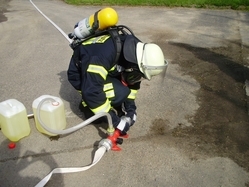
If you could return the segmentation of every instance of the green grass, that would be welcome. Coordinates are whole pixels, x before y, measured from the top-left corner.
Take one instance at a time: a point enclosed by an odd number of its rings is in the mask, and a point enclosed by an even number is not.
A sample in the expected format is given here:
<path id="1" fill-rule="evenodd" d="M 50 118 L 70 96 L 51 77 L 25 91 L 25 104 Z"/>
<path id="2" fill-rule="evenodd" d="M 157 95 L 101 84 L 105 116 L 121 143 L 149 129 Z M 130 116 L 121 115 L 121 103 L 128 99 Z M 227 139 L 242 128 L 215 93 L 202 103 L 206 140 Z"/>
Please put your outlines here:
<path id="1" fill-rule="evenodd" d="M 158 6 L 177 7 L 185 7 L 206 8 L 221 8 L 243 10 L 249 10 L 249 0 L 64 0 L 65 2 L 69 4 L 82 5 L 118 5 L 139 6 Z"/>

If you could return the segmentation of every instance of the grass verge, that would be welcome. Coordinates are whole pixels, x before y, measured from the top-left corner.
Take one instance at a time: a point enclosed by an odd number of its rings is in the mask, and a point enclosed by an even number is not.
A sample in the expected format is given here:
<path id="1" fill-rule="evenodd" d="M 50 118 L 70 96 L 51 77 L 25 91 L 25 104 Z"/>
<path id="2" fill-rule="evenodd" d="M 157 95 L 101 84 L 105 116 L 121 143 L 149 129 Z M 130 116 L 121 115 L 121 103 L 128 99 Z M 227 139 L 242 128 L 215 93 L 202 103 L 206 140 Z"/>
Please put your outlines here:
<path id="1" fill-rule="evenodd" d="M 249 10 L 249 0 L 65 0 L 63 1 L 69 4 L 82 5 L 108 5 L 115 6 L 113 5 L 132 6 L 158 6 L 177 7 L 183 7 L 204 8 L 211 8 L 226 9 L 245 10 Z"/>

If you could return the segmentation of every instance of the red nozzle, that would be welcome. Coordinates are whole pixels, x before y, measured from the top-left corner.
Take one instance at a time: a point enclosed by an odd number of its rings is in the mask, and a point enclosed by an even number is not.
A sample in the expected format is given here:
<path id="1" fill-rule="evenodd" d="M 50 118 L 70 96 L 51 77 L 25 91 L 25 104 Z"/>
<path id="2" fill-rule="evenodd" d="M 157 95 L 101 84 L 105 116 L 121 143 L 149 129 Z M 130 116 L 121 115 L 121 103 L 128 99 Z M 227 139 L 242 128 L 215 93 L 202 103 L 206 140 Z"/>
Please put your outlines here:
<path id="1" fill-rule="evenodd" d="M 120 129 L 119 131 L 117 128 L 111 136 L 108 136 L 108 138 L 112 143 L 112 148 L 110 148 L 114 151 L 119 151 L 122 149 L 118 146 L 117 145 L 117 144 L 121 144 L 123 143 L 123 139 L 121 138 L 128 138 L 128 134 L 124 135 L 121 135 Z"/>

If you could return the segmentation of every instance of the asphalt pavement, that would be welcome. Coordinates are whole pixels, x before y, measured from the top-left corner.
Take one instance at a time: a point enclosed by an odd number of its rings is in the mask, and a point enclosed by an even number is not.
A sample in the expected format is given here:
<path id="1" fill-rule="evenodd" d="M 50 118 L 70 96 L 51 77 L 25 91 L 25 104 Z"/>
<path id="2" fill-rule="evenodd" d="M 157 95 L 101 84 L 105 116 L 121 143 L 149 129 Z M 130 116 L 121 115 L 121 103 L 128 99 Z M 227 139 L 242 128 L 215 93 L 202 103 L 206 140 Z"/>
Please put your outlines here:
<path id="1" fill-rule="evenodd" d="M 121 186 L 143 187 L 156 186 L 182 187 L 189 186 L 203 186 L 208 187 L 229 186 L 240 187 L 249 185 L 249 173 L 235 162 L 227 157 L 208 157 L 202 155 L 196 159 L 192 159 L 186 154 L 184 148 L 175 147 L 174 138 L 167 136 L 154 136 L 151 129 L 155 128 L 154 122 L 160 120 L 167 129 L 174 129 L 180 124 L 187 126 L 193 125 L 186 117 L 194 115 L 199 106 L 195 93 L 201 87 L 194 78 L 183 73 L 177 64 L 171 64 L 177 57 L 168 53 L 167 45 L 163 45 L 162 49 L 170 64 L 163 82 L 160 77 L 144 82 L 137 97 L 138 115 L 138 120 L 129 132 L 129 139 L 125 139 L 120 152 L 108 151 L 99 163 L 87 171 L 69 174 L 54 174 L 46 186 L 63 186 L 67 187 L 84 186 L 108 186 L 112 187 Z M 67 80 L 66 73 L 72 53 L 69 43 L 63 35 L 37 11 L 29 0 L 13 0 L 8 3 L 3 20 L 0 24 L 0 64 L 0 102 L 13 98 L 24 104 L 28 114 L 32 114 L 32 102 L 37 98 L 43 95 L 50 95 L 61 98 L 65 105 L 67 128 L 74 126 L 82 122 L 82 115 L 78 108 L 80 97 Z M 151 42 L 160 41 L 160 43 L 177 42 L 185 43 L 192 46 L 207 48 L 226 46 L 226 40 L 240 40 L 243 46 L 249 46 L 249 12 L 230 10 L 217 10 L 186 8 L 146 7 L 112 6 L 119 14 L 119 24 L 128 25 L 142 41 Z M 30 135 L 17 142 L 14 149 L 7 148 L 10 141 L 0 132 L 0 187 L 21 187 L 34 186 L 54 168 L 63 167 L 78 167 L 90 164 L 97 148 L 96 143 L 105 137 L 106 123 L 99 126 L 89 125 L 78 131 L 53 140 L 36 129 L 34 120 L 32 117 L 29 121 L 31 129 Z M 75 23 L 99 10 L 103 6 L 76 6 L 68 5 L 60 0 L 33 0 L 37 7 L 66 33 L 72 32 Z M 243 54 L 243 60 L 249 64 L 249 54 Z M 181 56 L 181 50 L 177 55 Z"/>

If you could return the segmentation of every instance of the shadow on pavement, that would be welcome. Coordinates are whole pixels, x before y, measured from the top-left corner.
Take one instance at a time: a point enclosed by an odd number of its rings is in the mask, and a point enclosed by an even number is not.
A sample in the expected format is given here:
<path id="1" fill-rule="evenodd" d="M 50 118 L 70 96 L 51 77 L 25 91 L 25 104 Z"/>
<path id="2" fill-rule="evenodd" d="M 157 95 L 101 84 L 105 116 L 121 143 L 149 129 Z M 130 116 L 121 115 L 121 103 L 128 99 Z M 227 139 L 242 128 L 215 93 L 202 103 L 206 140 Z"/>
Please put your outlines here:
<path id="1" fill-rule="evenodd" d="M 36 171 L 34 170 L 42 171 L 42 168 L 37 168 L 39 164 L 36 163 L 41 162 L 47 166 L 52 170 L 58 167 L 52 155 L 44 150 L 40 153 L 36 153 L 32 151 L 28 150 L 22 155 L 20 155 L 21 143 L 16 143 L 16 147 L 13 149 L 8 149 L 9 140 L 6 140 L 1 143 L 0 147 L 1 151 L 5 151 L 5 154 L 8 154 L 8 159 L 0 159 L 0 186 L 7 187 L 7 186 L 12 187 L 32 187 L 39 183 L 42 179 L 36 177 L 26 175 L 30 174 L 30 170 Z M 63 178 L 61 174 L 57 174 L 52 176 L 51 180 L 56 181 L 63 187 L 64 185 Z M 45 177 L 48 173 L 44 174 L 44 178 Z M 36 175 L 34 172 L 34 176 Z"/>

